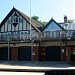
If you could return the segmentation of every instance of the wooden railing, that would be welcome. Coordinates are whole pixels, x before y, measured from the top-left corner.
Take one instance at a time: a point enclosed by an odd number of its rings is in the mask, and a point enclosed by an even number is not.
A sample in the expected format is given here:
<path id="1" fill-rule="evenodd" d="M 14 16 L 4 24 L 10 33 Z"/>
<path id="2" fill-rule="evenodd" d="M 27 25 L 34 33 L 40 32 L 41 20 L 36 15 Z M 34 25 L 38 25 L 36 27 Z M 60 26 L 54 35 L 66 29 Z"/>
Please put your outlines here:
<path id="1" fill-rule="evenodd" d="M 59 38 L 64 39 L 74 39 L 75 37 L 75 30 L 68 30 L 63 32 L 57 31 L 55 31 L 43 32 L 41 36 L 42 39 L 61 39 Z"/>
<path id="2" fill-rule="evenodd" d="M 40 39 L 60 39 L 61 38 L 61 39 L 65 39 L 66 38 L 66 39 L 74 39 L 75 38 L 75 31 L 72 30 L 67 30 L 67 31 L 65 31 L 64 33 L 60 33 L 60 31 L 49 31 L 49 32 L 44 32 L 40 34 L 38 33 L 38 34 L 35 34 L 36 35 L 32 34 L 32 38 L 33 40 L 40 40 Z M 30 34 L 13 34 L 13 35 L 11 34 L 11 35 L 0 35 L 0 43 L 2 43 L 5 42 L 6 44 L 9 41 L 9 42 L 27 42 L 30 41 Z M 33 36 L 34 35 L 34 36 Z"/>
<path id="3" fill-rule="evenodd" d="M 0 43 L 4 43 L 11 42 L 9 43 L 16 42 L 30 42 L 31 41 L 30 38 L 30 34 L 20 34 L 22 35 L 18 34 L 13 34 L 15 35 L 0 35 Z M 32 40 L 35 40 L 39 39 L 39 36 L 35 35 L 36 36 L 32 36 Z"/>

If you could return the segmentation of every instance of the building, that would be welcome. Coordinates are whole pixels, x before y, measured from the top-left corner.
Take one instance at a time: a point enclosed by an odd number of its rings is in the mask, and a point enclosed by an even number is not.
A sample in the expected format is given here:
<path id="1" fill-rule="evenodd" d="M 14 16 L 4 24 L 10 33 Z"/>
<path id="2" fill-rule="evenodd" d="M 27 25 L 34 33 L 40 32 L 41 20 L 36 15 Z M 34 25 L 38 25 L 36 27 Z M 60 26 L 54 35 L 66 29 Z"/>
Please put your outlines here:
<path id="1" fill-rule="evenodd" d="M 13 6 L 13 8 L 4 19 L 1 23 L 0 28 L 0 60 L 9 60 L 18 61 L 16 60 L 24 61 L 39 60 L 38 55 L 38 43 L 36 44 L 37 43 L 33 40 L 37 39 L 38 41 L 39 37 L 40 39 L 39 34 L 42 32 L 37 28 L 41 26 L 41 25 L 32 19 L 31 20 L 31 29 L 30 28 L 30 18 L 26 15 L 15 8 Z M 31 33 L 30 35 L 30 30 L 31 32 Z M 33 44 L 33 48 L 32 46 Z M 34 42 L 36 43 L 33 43 Z"/>
<path id="2" fill-rule="evenodd" d="M 32 19 L 31 20 L 31 25 L 30 22 L 30 17 L 29 17 L 17 9 L 13 7 L 12 9 L 3 20 L 0 25 L 0 60 L 17 61 L 65 61 L 74 60 L 75 46 L 74 37 L 75 39 L 75 30 L 74 30 L 75 28 L 74 23 L 68 23 L 67 20 L 67 16 L 64 17 L 64 22 L 62 23 L 57 23 L 53 18 L 48 22 L 46 26 L 42 27 L 42 25 L 41 25 L 37 22 Z"/>
<path id="3" fill-rule="evenodd" d="M 64 50 L 65 43 L 62 42 L 62 37 L 65 37 L 63 35 L 65 31 L 63 27 L 62 27 L 53 19 L 51 19 L 43 29 L 42 32 L 42 37 L 41 35 L 42 40 L 41 38 L 41 44 L 39 45 L 41 45 L 40 49 L 41 47 L 40 51 L 41 55 L 40 56 L 40 60 L 51 61 L 57 61 L 66 60 L 65 57 L 66 57 L 65 54 L 66 56 L 65 52 L 65 48 Z"/>
<path id="4" fill-rule="evenodd" d="M 68 16 L 64 16 L 64 22 L 63 23 L 59 23 L 59 25 L 61 25 L 65 30 L 65 42 L 66 56 L 66 60 L 70 61 L 74 61 L 75 59 L 75 23 L 73 22 L 68 22 L 67 17 Z"/>
<path id="5" fill-rule="evenodd" d="M 52 61 L 58 61 L 56 60 L 61 61 L 59 60 L 64 61 L 74 61 L 75 59 L 75 23 L 71 22 L 68 22 L 67 20 L 67 16 L 64 16 L 64 22 L 60 23 L 58 23 L 53 19 L 51 19 L 43 29 L 42 32 L 42 37 L 41 35 L 42 41 L 41 39 L 41 44 L 40 49 L 41 47 L 40 51 L 41 55 L 40 58 L 41 60 Z"/>

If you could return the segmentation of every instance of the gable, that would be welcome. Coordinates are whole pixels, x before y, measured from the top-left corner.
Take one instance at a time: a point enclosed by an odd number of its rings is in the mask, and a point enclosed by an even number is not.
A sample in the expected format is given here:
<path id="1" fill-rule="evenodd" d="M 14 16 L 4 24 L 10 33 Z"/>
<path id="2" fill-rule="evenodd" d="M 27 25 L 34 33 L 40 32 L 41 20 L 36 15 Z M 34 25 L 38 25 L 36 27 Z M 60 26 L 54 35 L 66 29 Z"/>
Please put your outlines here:
<path id="1" fill-rule="evenodd" d="M 59 30 L 62 29 L 60 30 L 65 30 L 62 26 L 58 24 L 55 20 L 51 19 L 42 30 L 43 31 L 52 31 Z"/>
<path id="2" fill-rule="evenodd" d="M 28 30 L 29 32 L 30 28 L 30 25 L 29 18 L 25 15 L 14 8 L 13 8 L 4 19 L 1 23 L 1 32 L 13 31 L 17 31 Z M 13 25 L 13 23 L 14 19 L 13 19 L 15 14 L 15 12 L 18 17 L 17 21 L 18 19 L 18 22 L 16 26 Z M 34 29 L 36 31 L 40 31 L 33 25 L 31 27 L 32 31 Z M 34 24 L 36 23 L 32 23 Z M 23 15 L 22 16 L 22 14 L 23 14 Z M 26 16 L 26 17 L 25 18 L 25 16 Z"/>
<path id="3" fill-rule="evenodd" d="M 60 27 L 53 21 L 50 23 L 49 24 L 44 30 L 45 31 L 51 31 L 56 30 L 60 30 Z"/>

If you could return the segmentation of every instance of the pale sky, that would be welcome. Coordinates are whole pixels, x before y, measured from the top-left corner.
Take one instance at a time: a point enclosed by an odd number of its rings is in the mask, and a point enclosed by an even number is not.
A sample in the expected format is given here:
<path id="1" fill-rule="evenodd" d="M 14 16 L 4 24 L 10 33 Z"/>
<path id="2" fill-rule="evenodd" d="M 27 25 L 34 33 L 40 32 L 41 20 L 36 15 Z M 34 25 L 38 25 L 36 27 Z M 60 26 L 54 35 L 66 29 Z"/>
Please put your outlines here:
<path id="1" fill-rule="evenodd" d="M 35 15 L 39 17 L 39 20 L 43 21 L 47 21 L 48 22 L 53 16 L 54 20 L 56 20 L 58 22 L 63 22 L 63 18 L 65 14 L 68 18 L 69 19 L 75 19 L 75 8 L 74 10 L 75 7 L 74 2 L 75 4 L 75 0 L 31 0 L 31 16 Z M 13 7 L 13 6 L 27 15 L 30 16 L 30 0 L 1 0 L 0 3 L 0 22 L 1 22 Z"/>

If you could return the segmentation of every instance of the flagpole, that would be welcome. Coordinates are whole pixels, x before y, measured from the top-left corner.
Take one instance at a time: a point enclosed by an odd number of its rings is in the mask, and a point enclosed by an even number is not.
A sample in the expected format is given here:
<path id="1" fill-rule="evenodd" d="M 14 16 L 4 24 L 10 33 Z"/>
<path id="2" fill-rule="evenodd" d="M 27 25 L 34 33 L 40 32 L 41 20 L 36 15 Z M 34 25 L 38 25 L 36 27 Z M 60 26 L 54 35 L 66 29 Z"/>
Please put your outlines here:
<path id="1" fill-rule="evenodd" d="M 31 24 L 31 0 L 30 1 L 30 35 L 31 47 L 31 61 L 33 61 L 33 44 L 32 35 Z"/>
<path id="2" fill-rule="evenodd" d="M 30 41 L 31 39 L 31 0 L 30 1 Z"/>

